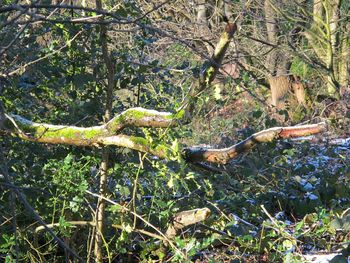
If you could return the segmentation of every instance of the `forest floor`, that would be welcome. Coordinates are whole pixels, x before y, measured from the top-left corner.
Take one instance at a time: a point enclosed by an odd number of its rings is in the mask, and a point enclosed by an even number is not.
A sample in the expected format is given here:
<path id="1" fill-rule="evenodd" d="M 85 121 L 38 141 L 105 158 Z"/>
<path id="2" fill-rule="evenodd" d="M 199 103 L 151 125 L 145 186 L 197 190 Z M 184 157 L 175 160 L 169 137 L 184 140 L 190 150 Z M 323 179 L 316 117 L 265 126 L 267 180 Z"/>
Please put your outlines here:
<path id="1" fill-rule="evenodd" d="M 312 109 L 301 109 L 300 116 L 305 120 L 293 121 L 295 111 L 286 111 L 276 112 L 281 116 L 276 122 L 267 115 L 268 110 L 254 110 L 254 101 L 249 99 L 245 102 L 241 98 L 216 108 L 208 109 L 207 122 L 195 124 L 195 128 L 200 130 L 200 140 L 219 148 L 227 147 L 244 139 L 258 130 L 250 127 L 286 126 L 298 123 L 310 123 L 326 121 L 329 126 L 328 131 L 320 135 L 259 145 L 256 149 L 231 162 L 222 169 L 222 174 L 212 177 L 213 188 L 217 190 L 215 203 L 221 207 L 223 213 L 237 216 L 238 220 L 233 220 L 220 230 L 227 232 L 229 237 L 225 239 L 220 238 L 210 247 L 199 252 L 194 258 L 198 262 L 350 262 L 350 100 L 346 99 L 337 102 L 326 100 L 316 104 Z M 284 115 L 289 120 L 283 122 Z"/>

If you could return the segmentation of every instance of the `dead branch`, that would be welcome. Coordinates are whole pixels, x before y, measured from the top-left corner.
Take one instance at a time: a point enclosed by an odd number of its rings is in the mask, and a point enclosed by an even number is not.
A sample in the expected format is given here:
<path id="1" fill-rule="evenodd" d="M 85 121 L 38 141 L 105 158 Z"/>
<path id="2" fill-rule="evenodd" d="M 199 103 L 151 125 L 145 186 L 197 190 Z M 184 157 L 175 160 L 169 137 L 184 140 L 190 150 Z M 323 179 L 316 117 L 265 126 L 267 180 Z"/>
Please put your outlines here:
<path id="1" fill-rule="evenodd" d="M 240 154 L 248 151 L 252 149 L 257 143 L 271 142 L 278 139 L 283 139 L 311 135 L 319 133 L 325 131 L 327 127 L 326 123 L 322 122 L 317 124 L 297 126 L 287 127 L 276 127 L 261 131 L 252 135 L 243 141 L 230 147 L 222 149 L 212 149 L 204 147 L 196 147 L 188 148 L 184 149 L 184 157 L 187 161 L 196 163 L 199 162 L 208 162 L 222 164 L 226 164 L 231 160 L 235 158 Z"/>
<path id="2" fill-rule="evenodd" d="M 208 208 L 199 208 L 197 209 L 196 209 L 185 211 L 180 212 L 175 215 L 167 230 L 165 235 L 170 239 L 174 238 L 179 231 L 183 228 L 190 225 L 203 221 L 209 217 L 211 213 L 210 209 Z"/>

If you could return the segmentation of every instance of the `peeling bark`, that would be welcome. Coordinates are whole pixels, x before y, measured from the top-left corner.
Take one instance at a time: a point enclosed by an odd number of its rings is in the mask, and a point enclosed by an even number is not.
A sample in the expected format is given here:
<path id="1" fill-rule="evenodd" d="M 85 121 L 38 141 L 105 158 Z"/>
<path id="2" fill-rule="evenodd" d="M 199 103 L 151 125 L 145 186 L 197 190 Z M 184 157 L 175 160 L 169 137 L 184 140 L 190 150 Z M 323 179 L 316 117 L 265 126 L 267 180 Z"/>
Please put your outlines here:
<path id="1" fill-rule="evenodd" d="M 261 131 L 252 135 L 243 141 L 237 144 L 227 148 L 221 149 L 213 149 L 201 147 L 196 147 L 188 148 L 184 149 L 184 157 L 187 161 L 192 162 L 208 162 L 222 164 L 226 164 L 231 160 L 237 157 L 238 155 L 251 149 L 258 143 L 271 142 L 278 139 L 286 138 L 290 138 L 310 135 L 315 134 L 322 132 L 326 130 L 326 124 L 322 122 L 317 124 L 289 127 L 276 127 Z"/>

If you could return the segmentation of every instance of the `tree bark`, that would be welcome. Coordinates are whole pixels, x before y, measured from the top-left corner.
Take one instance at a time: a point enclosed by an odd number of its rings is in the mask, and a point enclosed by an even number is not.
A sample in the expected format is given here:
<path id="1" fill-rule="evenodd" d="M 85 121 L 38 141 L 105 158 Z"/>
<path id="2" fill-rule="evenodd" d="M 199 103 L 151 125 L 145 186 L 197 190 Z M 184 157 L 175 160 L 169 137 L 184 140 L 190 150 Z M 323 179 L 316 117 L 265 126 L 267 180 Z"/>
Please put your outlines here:
<path id="1" fill-rule="evenodd" d="M 274 45 L 271 49 L 267 56 L 266 62 L 266 66 L 268 70 L 270 75 L 273 76 L 276 74 L 277 50 L 276 48 L 277 44 L 277 34 L 278 30 L 277 25 L 276 14 L 270 2 L 270 0 L 265 0 L 264 3 L 265 19 L 267 34 L 267 42 L 272 44 Z"/>
<path id="2" fill-rule="evenodd" d="M 342 35 L 342 39 L 340 45 L 341 45 L 340 49 L 340 53 L 339 66 L 338 64 L 339 70 L 339 83 L 341 87 L 347 87 L 350 83 L 350 31 L 350 25 L 349 23 L 345 25 L 344 26 L 344 30 Z"/>
<path id="3" fill-rule="evenodd" d="M 278 139 L 285 138 L 290 138 L 310 135 L 319 133 L 325 131 L 327 127 L 325 123 L 317 123 L 319 124 L 288 127 L 276 127 L 261 131 L 252 135 L 243 141 L 232 146 L 227 148 L 221 149 L 214 149 L 203 147 L 198 147 L 186 148 L 184 151 L 184 157 L 187 161 L 196 163 L 197 162 L 208 162 L 222 164 L 227 164 L 230 160 L 235 159 L 238 155 L 248 151 L 255 147 L 258 143 L 271 142 Z"/>
<path id="4" fill-rule="evenodd" d="M 333 1 L 327 0 L 314 0 L 313 7 L 313 22 L 309 30 L 305 34 L 316 55 L 322 62 L 327 70 L 325 79 L 327 80 L 327 92 L 331 97 L 339 98 L 339 83 L 336 72 L 337 64 L 335 60 L 337 52 L 337 39 L 339 20 L 339 7 L 340 1 L 338 0 Z"/>
<path id="5" fill-rule="evenodd" d="M 102 150 L 102 159 L 100 169 L 100 178 L 99 193 L 101 197 L 97 200 L 96 215 L 96 219 L 95 241 L 94 248 L 95 262 L 99 263 L 103 262 L 103 235 L 104 231 L 105 211 L 105 201 L 102 197 L 106 197 L 108 170 L 110 164 L 108 148 L 104 147 Z M 111 118 L 112 107 L 113 97 L 113 93 L 115 86 L 115 82 L 114 78 L 115 72 L 114 65 L 112 61 L 108 50 L 107 29 L 106 25 L 100 25 L 100 37 L 102 52 L 103 59 L 107 70 L 107 79 L 106 102 L 104 118 L 104 122 L 107 123 Z M 102 0 L 96 0 L 96 8 L 102 10 Z"/>

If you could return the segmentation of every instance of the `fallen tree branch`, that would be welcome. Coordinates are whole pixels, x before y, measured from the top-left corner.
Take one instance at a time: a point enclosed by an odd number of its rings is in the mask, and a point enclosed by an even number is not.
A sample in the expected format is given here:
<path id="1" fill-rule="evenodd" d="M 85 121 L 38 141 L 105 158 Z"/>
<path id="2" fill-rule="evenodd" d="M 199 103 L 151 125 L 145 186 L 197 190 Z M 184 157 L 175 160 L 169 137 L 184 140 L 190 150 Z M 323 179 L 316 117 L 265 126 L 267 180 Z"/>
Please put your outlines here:
<path id="1" fill-rule="evenodd" d="M 133 108 L 123 112 L 104 125 L 88 127 L 85 128 L 73 126 L 56 125 L 33 122 L 17 115 L 12 115 L 4 114 L 3 127 L 0 131 L 26 140 L 43 143 L 58 144 L 65 144 L 79 146 L 92 146 L 97 147 L 108 145 L 123 147 L 152 154 L 161 158 L 169 158 L 172 153 L 171 146 L 163 143 L 154 143 L 142 137 L 132 136 L 116 133 L 127 126 L 144 127 L 153 127 L 160 128 L 169 127 L 176 124 L 177 119 L 181 117 L 179 115 L 140 108 Z M 270 142 L 274 140 L 281 139 L 291 138 L 316 134 L 326 130 L 326 124 L 322 122 L 317 124 L 288 127 L 276 127 L 261 131 L 252 135 L 243 141 L 230 147 L 222 149 L 213 149 L 205 147 L 190 147 L 184 149 L 182 155 L 185 160 L 192 163 L 207 162 L 221 164 L 225 164 L 238 156 L 238 155 L 251 149 L 258 143 Z"/>
<path id="2" fill-rule="evenodd" d="M 240 154 L 248 151 L 254 147 L 257 143 L 271 142 L 278 139 L 283 139 L 311 135 L 319 133 L 325 131 L 327 127 L 326 123 L 322 122 L 317 124 L 297 126 L 287 127 L 276 127 L 261 131 L 252 135 L 243 141 L 230 147 L 222 149 L 212 149 L 204 147 L 193 147 L 184 149 L 183 153 L 184 157 L 187 161 L 196 163 L 199 162 L 208 162 L 222 164 L 226 164 L 231 160 L 235 158 Z"/>
<path id="3" fill-rule="evenodd" d="M 98 138 L 97 141 L 99 145 L 107 145 L 123 147 L 131 149 L 142 152 L 149 153 L 156 156 L 160 158 L 166 158 L 171 156 L 171 146 L 166 144 L 158 143 L 153 143 L 142 137 L 124 135 L 122 134 L 118 135 Z"/>

